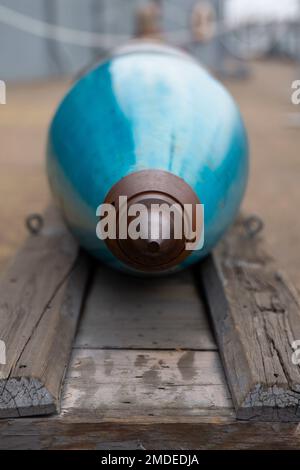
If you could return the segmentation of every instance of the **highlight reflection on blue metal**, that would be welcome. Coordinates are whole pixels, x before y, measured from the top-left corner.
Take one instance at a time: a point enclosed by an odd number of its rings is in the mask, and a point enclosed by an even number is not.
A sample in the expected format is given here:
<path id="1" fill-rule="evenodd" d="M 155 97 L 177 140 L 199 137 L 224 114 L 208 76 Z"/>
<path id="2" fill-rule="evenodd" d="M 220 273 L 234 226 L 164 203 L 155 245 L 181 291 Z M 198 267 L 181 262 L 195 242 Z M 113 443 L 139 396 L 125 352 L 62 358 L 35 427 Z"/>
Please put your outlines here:
<path id="1" fill-rule="evenodd" d="M 90 253 L 116 268 L 132 271 L 113 256 L 102 241 L 96 237 L 96 209 L 104 200 L 111 187 L 123 177 L 140 170 L 155 169 L 168 171 L 182 178 L 194 189 L 205 208 L 205 240 L 203 249 L 192 253 L 178 268 L 191 264 L 209 253 L 234 219 L 244 194 L 248 175 L 248 147 L 246 134 L 240 114 L 233 100 L 223 86 L 197 63 L 184 54 L 168 48 L 155 46 L 147 48 L 137 46 L 132 50 L 118 54 L 89 72 L 74 85 L 61 104 L 53 120 L 49 134 L 47 168 L 51 188 L 73 233 Z"/>

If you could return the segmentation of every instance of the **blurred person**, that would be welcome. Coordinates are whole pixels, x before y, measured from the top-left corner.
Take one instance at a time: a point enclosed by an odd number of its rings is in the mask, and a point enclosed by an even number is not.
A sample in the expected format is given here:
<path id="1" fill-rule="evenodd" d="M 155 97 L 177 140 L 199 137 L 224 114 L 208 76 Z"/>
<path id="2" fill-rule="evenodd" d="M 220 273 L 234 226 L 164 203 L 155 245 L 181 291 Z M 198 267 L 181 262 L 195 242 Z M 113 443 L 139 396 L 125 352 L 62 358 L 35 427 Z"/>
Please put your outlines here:
<path id="1" fill-rule="evenodd" d="M 161 24 L 161 9 L 156 3 L 152 2 L 148 2 L 147 4 L 137 9 L 136 16 L 136 23 L 135 34 L 136 38 L 162 39 Z"/>
<path id="2" fill-rule="evenodd" d="M 192 14 L 191 23 L 193 37 L 194 41 L 199 42 L 208 42 L 212 40 L 215 33 L 216 13 L 213 5 L 206 1 L 201 1 L 195 4 Z"/>

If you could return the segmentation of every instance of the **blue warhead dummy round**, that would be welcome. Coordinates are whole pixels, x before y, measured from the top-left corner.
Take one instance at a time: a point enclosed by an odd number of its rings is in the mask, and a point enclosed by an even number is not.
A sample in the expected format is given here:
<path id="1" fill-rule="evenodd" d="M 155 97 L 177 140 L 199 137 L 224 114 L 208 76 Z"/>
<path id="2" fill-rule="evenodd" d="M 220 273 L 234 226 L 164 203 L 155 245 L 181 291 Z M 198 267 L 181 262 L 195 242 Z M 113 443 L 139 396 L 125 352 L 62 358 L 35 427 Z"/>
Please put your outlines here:
<path id="1" fill-rule="evenodd" d="M 232 98 L 222 85 L 194 60 L 184 53 L 172 48 L 156 44 L 136 43 L 117 50 L 114 55 L 89 71 L 75 83 L 60 105 L 50 127 L 48 144 L 47 169 L 51 189 L 68 226 L 81 245 L 95 257 L 115 268 L 134 273 L 168 273 L 184 268 L 198 261 L 209 253 L 224 234 L 238 212 L 245 190 L 248 174 L 248 148 L 246 132 L 238 109 Z"/>

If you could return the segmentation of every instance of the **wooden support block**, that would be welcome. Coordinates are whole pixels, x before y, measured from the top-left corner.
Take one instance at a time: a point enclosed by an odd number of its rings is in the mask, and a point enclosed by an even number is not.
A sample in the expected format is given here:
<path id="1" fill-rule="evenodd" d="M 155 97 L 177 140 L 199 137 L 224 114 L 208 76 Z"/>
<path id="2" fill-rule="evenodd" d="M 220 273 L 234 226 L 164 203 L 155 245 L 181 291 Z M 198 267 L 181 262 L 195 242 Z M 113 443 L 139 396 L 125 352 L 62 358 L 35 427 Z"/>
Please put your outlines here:
<path id="1" fill-rule="evenodd" d="M 45 215 L 44 227 L 38 235 L 32 235 L 20 250 L 1 280 L 0 287 L 0 339 L 6 346 L 6 365 L 0 365 L 0 417 L 13 417 L 46 414 L 58 411 L 61 385 L 69 358 L 89 271 L 89 262 L 86 255 L 79 253 L 78 246 L 66 228 L 57 211 L 53 208 L 49 208 Z"/>
<path id="2" fill-rule="evenodd" d="M 248 420 L 283 421 L 300 421 L 300 370 L 298 365 L 293 363 L 293 342 L 300 339 L 300 303 L 298 294 L 278 269 L 275 262 L 266 251 L 261 234 L 254 236 L 247 232 L 244 219 L 240 218 L 231 231 L 214 253 L 196 268 L 196 276 L 200 279 L 209 308 L 217 338 L 219 349 L 238 418 Z"/>

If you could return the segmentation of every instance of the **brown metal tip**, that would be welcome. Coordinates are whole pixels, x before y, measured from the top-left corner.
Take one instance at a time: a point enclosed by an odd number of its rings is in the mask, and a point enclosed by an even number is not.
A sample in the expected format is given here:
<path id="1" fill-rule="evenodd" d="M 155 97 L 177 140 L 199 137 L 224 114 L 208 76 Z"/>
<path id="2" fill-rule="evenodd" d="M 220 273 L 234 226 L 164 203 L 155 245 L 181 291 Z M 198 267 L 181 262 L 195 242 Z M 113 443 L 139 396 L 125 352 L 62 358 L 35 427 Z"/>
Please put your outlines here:
<path id="1" fill-rule="evenodd" d="M 201 202 L 187 183 L 182 179 L 168 172 L 157 170 L 146 170 L 131 174 L 120 180 L 109 192 L 104 202 L 115 205 L 117 213 L 117 222 L 119 213 L 119 199 L 122 195 L 127 197 L 127 211 L 134 204 L 142 204 L 146 209 L 144 218 L 140 217 L 139 231 L 147 233 L 145 238 L 132 239 L 129 235 L 124 240 L 120 236 L 120 230 L 118 222 L 116 227 L 117 239 L 106 239 L 106 244 L 113 254 L 122 262 L 131 267 L 144 272 L 163 272 L 181 263 L 190 253 L 186 248 L 186 242 L 184 235 L 178 239 L 174 226 L 174 216 L 166 218 L 163 213 L 157 214 L 151 209 L 155 206 L 160 208 L 163 203 L 170 207 L 175 205 L 183 207 L 184 204 L 191 204 L 195 206 Z M 163 235 L 165 230 L 171 234 L 166 239 Z M 128 216 L 127 221 L 128 227 L 133 218 Z"/>

